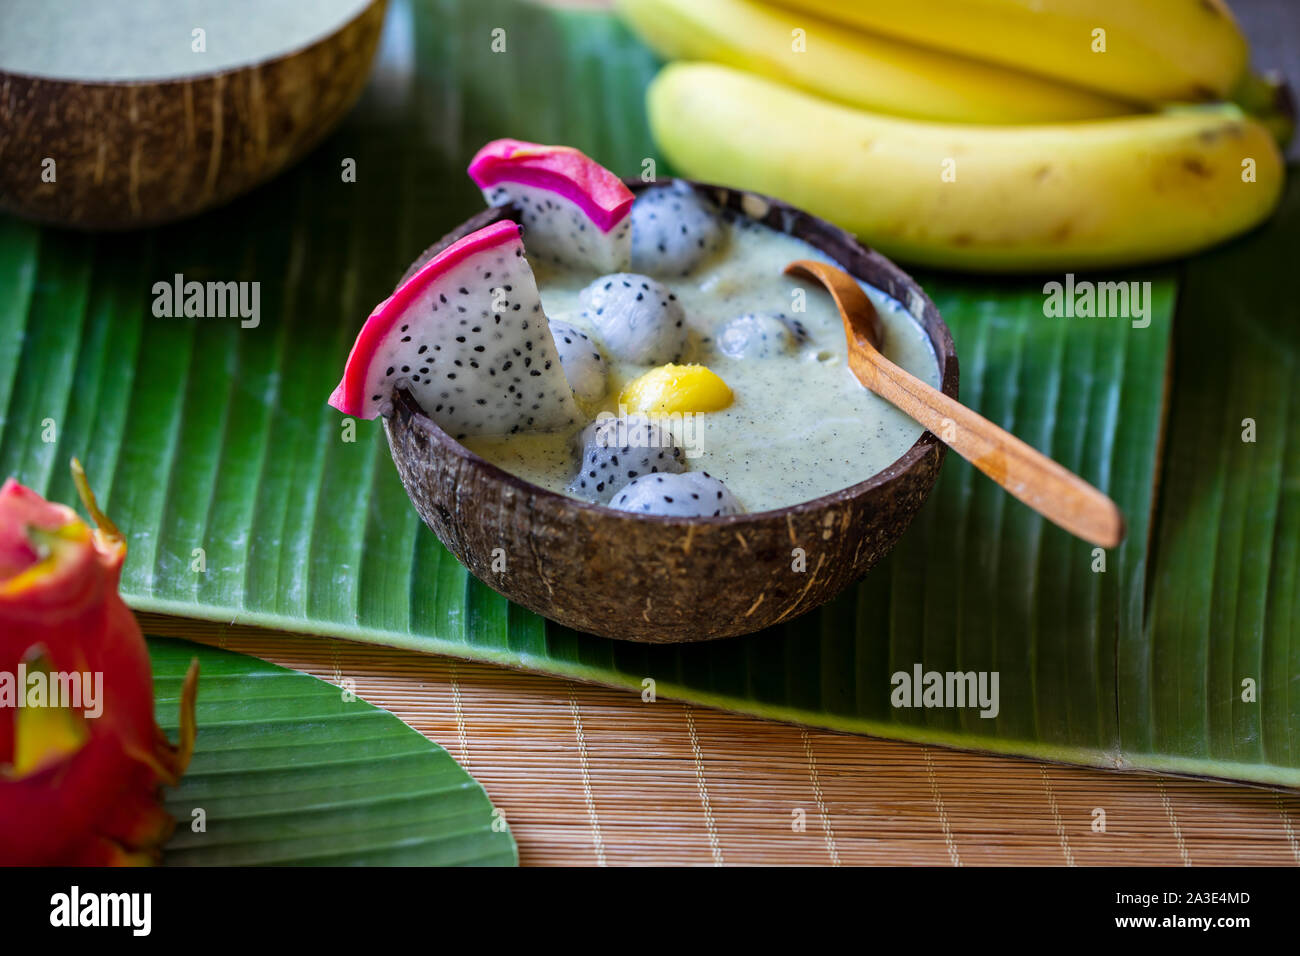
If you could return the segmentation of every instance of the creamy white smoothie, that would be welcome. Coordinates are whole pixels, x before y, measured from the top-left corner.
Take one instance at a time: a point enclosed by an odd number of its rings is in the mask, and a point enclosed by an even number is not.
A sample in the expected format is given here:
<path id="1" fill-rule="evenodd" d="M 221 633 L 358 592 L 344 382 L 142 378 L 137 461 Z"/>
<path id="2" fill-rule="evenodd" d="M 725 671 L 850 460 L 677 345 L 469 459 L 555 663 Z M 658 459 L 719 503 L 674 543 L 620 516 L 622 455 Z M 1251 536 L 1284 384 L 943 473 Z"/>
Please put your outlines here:
<path id="1" fill-rule="evenodd" d="M 372 0 L 0 0 L 0 69 L 21 74 L 85 81 L 133 81 L 166 79 L 212 73 L 237 68 L 301 49 L 322 39 L 360 14 Z"/>
<path id="2" fill-rule="evenodd" d="M 683 277 L 659 278 L 679 299 L 689 327 L 689 347 L 680 362 L 705 365 L 722 378 L 734 393 L 734 401 L 724 410 L 697 413 L 669 423 L 686 451 L 691 471 L 702 470 L 722 480 L 748 512 L 772 510 L 816 498 L 863 481 L 898 459 L 923 433 L 920 425 L 859 384 L 847 367 L 844 327 L 830 296 L 818 285 L 785 277 L 783 267 L 797 259 L 833 261 L 805 242 L 738 215 L 723 224 L 727 236 L 719 249 Z M 509 472 L 552 491 L 567 494 L 578 466 L 572 433 L 531 433 L 498 438 L 474 438 L 463 441 L 472 451 Z M 904 307 L 878 290 L 862 284 L 881 316 L 885 333 L 883 353 L 924 382 L 939 387 L 937 359 L 927 334 Z M 727 321 L 747 313 L 777 313 L 803 327 L 807 337 L 792 348 L 762 357 L 736 358 L 723 353 L 716 332 Z M 598 274 L 570 269 L 531 259 L 547 317 L 572 324 L 600 344 L 600 336 L 579 303 L 579 294 Z M 611 380 L 603 400 L 583 406 L 587 414 L 617 413 L 620 389 L 652 366 L 620 362 L 606 352 Z"/>

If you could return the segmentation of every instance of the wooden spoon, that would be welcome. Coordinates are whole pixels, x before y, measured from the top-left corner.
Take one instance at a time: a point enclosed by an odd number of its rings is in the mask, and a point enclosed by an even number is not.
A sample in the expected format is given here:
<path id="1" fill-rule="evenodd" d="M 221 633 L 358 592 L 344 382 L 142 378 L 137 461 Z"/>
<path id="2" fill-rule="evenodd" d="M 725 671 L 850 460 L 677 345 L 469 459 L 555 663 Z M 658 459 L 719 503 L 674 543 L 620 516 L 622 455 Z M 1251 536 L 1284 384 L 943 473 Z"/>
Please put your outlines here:
<path id="1" fill-rule="evenodd" d="M 840 311 L 845 327 L 851 371 L 864 386 L 885 399 L 921 424 L 1018 499 L 1070 533 L 1102 548 L 1113 548 L 1121 542 L 1125 534 L 1123 515 L 1109 497 L 1016 437 L 895 365 L 879 351 L 884 331 L 874 305 L 854 279 L 836 266 L 807 260 L 791 262 L 784 271 L 788 275 L 818 280 L 827 288 Z"/>

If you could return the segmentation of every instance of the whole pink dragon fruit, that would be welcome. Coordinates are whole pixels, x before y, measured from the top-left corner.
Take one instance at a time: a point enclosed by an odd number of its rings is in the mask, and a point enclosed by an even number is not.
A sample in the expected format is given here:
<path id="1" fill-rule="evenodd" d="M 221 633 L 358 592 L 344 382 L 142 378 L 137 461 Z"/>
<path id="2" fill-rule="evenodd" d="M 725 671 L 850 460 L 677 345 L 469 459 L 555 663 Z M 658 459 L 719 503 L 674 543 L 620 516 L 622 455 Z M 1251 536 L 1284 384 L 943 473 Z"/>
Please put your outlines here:
<path id="1" fill-rule="evenodd" d="M 139 624 L 117 593 L 126 550 L 125 539 L 96 506 L 78 462 L 72 464 L 79 492 L 97 527 L 93 529 L 70 508 L 49 502 L 10 478 L 0 489 L 0 865 L 111 865 L 155 862 L 173 823 L 160 804 L 160 786 L 176 784 L 188 764 L 195 739 L 194 708 L 198 662 L 191 666 L 182 690 L 180 746 L 171 745 L 154 720 L 151 666 Z M 54 687 L 75 673 L 84 681 L 102 680 L 93 710 L 55 699 Z M 45 687 L 44 698 L 37 703 L 36 687 Z"/>

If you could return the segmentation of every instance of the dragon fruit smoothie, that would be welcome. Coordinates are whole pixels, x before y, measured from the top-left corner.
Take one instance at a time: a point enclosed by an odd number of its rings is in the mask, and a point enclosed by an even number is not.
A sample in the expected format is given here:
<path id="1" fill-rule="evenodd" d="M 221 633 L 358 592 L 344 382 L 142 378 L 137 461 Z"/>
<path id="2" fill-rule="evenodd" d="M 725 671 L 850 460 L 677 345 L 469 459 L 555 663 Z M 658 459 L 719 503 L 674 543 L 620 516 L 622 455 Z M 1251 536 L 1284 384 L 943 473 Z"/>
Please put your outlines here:
<path id="1" fill-rule="evenodd" d="M 490 463 L 545 489 L 632 514 L 708 518 L 779 509 L 858 484 L 896 461 L 920 437 L 922 427 L 859 384 L 847 368 L 844 327 L 827 293 L 784 276 L 785 265 L 799 259 L 829 260 L 811 245 L 718 205 L 683 181 L 651 185 L 635 196 L 618 177 L 575 149 L 502 139 L 483 146 L 467 170 L 490 206 L 511 206 L 517 219 L 498 220 L 441 248 L 374 309 L 359 334 L 330 403 L 345 414 L 368 418 L 390 414 L 395 390 L 404 390 L 443 431 Z M 924 381 L 938 386 L 938 364 L 927 334 L 902 306 L 864 285 L 883 319 L 885 355 Z"/>
<path id="2" fill-rule="evenodd" d="M 859 384 L 848 369 L 842 321 L 826 293 L 782 275 L 785 264 L 798 259 L 831 260 L 807 243 L 740 216 L 724 216 L 715 248 L 683 274 L 657 277 L 680 302 L 688 334 L 683 359 L 709 367 L 730 387 L 735 399 L 726 409 L 693 415 L 678 431 L 691 469 L 701 469 L 721 479 L 747 511 L 771 510 L 815 498 L 863 481 L 900 457 L 922 433 L 920 425 Z M 474 452 L 514 475 L 555 492 L 574 494 L 572 435 L 559 432 L 528 432 L 505 437 L 476 437 L 462 442 Z M 546 313 L 553 323 L 573 327 L 601 348 L 604 339 L 582 297 L 596 273 L 530 256 Z M 902 305 L 864 283 L 887 331 L 883 352 L 897 364 L 932 385 L 939 385 L 938 365 L 928 336 Z M 769 316 L 800 327 L 801 334 L 771 349 L 735 348 L 732 321 L 741 316 Z M 605 350 L 609 383 L 601 399 L 583 403 L 589 414 L 618 413 L 620 391 L 654 364 L 623 360 Z"/>

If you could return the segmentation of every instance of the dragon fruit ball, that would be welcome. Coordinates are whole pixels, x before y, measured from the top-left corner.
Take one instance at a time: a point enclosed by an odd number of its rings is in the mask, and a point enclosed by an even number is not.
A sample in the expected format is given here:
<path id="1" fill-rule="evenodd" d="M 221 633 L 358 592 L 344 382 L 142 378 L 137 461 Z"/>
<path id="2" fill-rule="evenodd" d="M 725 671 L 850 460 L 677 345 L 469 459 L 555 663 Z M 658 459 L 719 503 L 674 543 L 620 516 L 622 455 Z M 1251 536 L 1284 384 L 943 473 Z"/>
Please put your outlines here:
<path id="1" fill-rule="evenodd" d="M 661 473 L 677 473 L 686 470 L 686 458 L 684 450 L 667 428 L 644 416 L 635 415 L 623 417 L 603 416 L 583 429 L 577 437 L 578 457 L 578 471 L 570 486 L 574 493 L 597 503 L 607 503 L 624 486 L 642 476 Z"/>
<path id="2" fill-rule="evenodd" d="M 663 284 L 649 276 L 632 273 L 617 273 L 603 276 L 591 283 L 580 293 L 579 300 L 585 318 L 596 329 L 607 349 L 621 360 L 637 364 L 656 365 L 678 361 L 687 350 L 688 336 L 684 311 L 675 294 Z"/>
<path id="3" fill-rule="evenodd" d="M 729 357 L 737 359 L 763 359 L 789 352 L 808 339 L 808 333 L 803 324 L 780 313 L 762 312 L 750 312 L 730 319 L 719 328 L 715 336 L 715 343 L 718 350 Z"/>
<path id="4" fill-rule="evenodd" d="M 741 514 L 744 510 L 729 489 L 718 479 L 703 471 L 674 474 L 654 474 L 641 476 L 626 484 L 610 503 L 612 508 L 633 513 L 683 517 L 715 517 Z"/>
<path id="5" fill-rule="evenodd" d="M 684 276 L 724 245 L 725 234 L 717 208 L 685 183 L 677 181 L 669 185 L 656 186 L 641 192 L 631 208 L 631 270 L 655 276 L 676 277 Z"/>
<path id="6" fill-rule="evenodd" d="M 599 401 L 605 394 L 608 388 L 608 367 L 599 347 L 588 335 L 569 323 L 557 320 L 550 320 L 550 329 L 564 372 L 575 395 L 584 402 L 593 403 Z"/>

